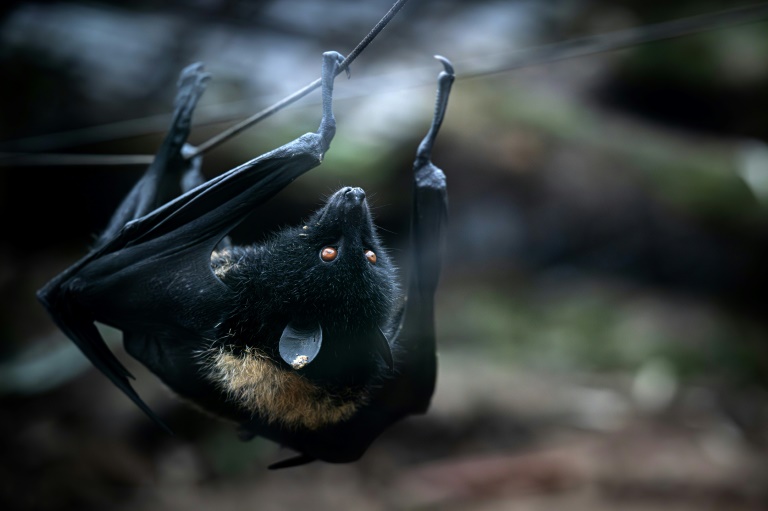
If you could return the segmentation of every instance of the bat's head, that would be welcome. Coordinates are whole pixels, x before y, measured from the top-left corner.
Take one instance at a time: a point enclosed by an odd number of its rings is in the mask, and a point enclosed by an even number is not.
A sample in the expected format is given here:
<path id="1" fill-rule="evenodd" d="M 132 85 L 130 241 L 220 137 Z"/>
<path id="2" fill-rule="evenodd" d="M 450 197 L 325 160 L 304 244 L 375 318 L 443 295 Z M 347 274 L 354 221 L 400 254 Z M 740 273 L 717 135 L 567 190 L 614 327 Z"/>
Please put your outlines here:
<path id="1" fill-rule="evenodd" d="M 329 197 L 324 205 L 299 226 L 281 230 L 267 246 L 271 303 L 279 307 L 276 316 L 290 323 L 279 326 L 283 334 L 280 343 L 282 359 L 310 377 L 325 378 L 327 374 L 348 376 L 353 373 L 370 374 L 370 364 L 392 363 L 391 354 L 383 333 L 391 330 L 400 296 L 395 268 L 377 235 L 365 193 L 361 188 L 343 187 Z M 323 346 L 318 352 L 305 350 L 307 343 L 319 347 L 321 337 Z M 294 356 L 282 354 L 283 350 L 301 355 L 293 365 Z M 308 361 L 305 368 L 301 360 Z"/>
<path id="2" fill-rule="evenodd" d="M 385 328 L 398 294 L 397 278 L 395 269 L 377 234 L 365 193 L 361 188 L 343 187 L 328 198 L 325 204 L 310 217 L 300 229 L 297 236 L 304 253 L 302 287 L 313 308 L 322 311 L 324 328 L 331 331 L 337 327 L 349 330 L 368 329 L 375 325 Z"/>

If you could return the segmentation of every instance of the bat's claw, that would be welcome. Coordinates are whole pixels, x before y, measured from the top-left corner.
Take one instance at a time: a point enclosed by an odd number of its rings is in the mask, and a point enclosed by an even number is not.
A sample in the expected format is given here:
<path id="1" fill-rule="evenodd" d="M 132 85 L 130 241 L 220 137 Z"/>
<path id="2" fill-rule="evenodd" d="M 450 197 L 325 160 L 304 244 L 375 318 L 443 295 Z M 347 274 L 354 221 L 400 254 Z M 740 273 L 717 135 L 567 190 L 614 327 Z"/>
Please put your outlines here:
<path id="1" fill-rule="evenodd" d="M 190 128 L 192 114 L 199 98 L 202 94 L 211 78 L 210 74 L 204 71 L 204 65 L 200 61 L 186 66 L 182 71 L 177 82 L 177 86 L 178 90 L 175 102 L 175 110 L 174 119 L 171 127 L 171 131 L 182 129 L 185 130 L 187 135 Z M 182 136 L 185 141 L 187 136 Z M 177 147 L 177 151 L 181 149 Z"/>
<path id="2" fill-rule="evenodd" d="M 443 64 L 444 68 L 444 72 L 451 76 L 455 76 L 455 72 L 452 63 L 446 58 L 440 55 L 434 55 L 434 58 L 441 62 Z"/>
<path id="3" fill-rule="evenodd" d="M 327 62 L 332 69 L 332 76 L 334 77 L 338 75 L 341 71 L 342 65 L 344 64 L 345 58 L 343 55 L 335 51 L 328 51 L 323 54 L 324 58 L 324 64 Z M 351 77 L 351 68 L 347 65 L 342 68 L 345 72 L 348 79 Z"/>
<path id="4" fill-rule="evenodd" d="M 323 53 L 323 70 L 322 77 L 324 82 L 330 79 L 331 81 L 340 71 L 339 69 L 346 58 L 343 55 L 335 51 L 328 51 Z M 344 69 L 349 77 L 350 73 L 348 65 Z"/>
<path id="5" fill-rule="evenodd" d="M 189 65 L 183 69 L 177 82 L 177 88 L 181 88 L 188 87 L 193 84 L 210 80 L 211 76 L 210 74 L 204 71 L 204 64 L 201 62 L 196 62 Z"/>

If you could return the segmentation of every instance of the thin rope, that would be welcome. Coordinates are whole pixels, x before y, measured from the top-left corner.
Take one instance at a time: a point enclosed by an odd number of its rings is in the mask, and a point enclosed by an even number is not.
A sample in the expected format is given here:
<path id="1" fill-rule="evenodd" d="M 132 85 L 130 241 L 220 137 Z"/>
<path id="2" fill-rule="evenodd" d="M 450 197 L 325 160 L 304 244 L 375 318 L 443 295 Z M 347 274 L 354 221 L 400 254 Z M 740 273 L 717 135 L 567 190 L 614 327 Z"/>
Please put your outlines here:
<path id="1" fill-rule="evenodd" d="M 298 91 L 226 130 L 197 146 L 193 152 L 185 157 L 188 159 L 203 154 L 214 148 L 253 125 L 270 116 L 321 86 L 321 80 L 319 78 Z M 408 0 L 398 0 L 365 37 L 342 62 L 339 66 L 336 75 L 344 71 L 348 72 L 349 66 L 357 57 L 366 48 L 401 9 Z"/>
<path id="2" fill-rule="evenodd" d="M 557 61 L 619 50 L 647 43 L 682 37 L 726 27 L 764 21 L 768 16 L 768 2 L 752 6 L 730 9 L 632 28 L 591 36 L 582 37 L 548 45 L 523 50 L 507 63 L 492 69 L 472 71 L 462 74 L 461 78 L 477 78 Z"/>
<path id="3" fill-rule="evenodd" d="M 618 50 L 642 44 L 676 38 L 737 25 L 760 22 L 768 18 L 768 2 L 752 6 L 718 11 L 686 18 L 554 43 L 549 45 L 516 51 L 508 61 L 490 69 L 471 69 L 478 59 L 468 62 L 453 62 L 463 70 L 456 80 L 479 78 L 543 64 Z M 66 132 L 19 140 L 14 145 L 36 144 L 52 146 L 60 148 L 79 143 L 117 139 L 152 132 L 154 126 L 166 125 L 170 116 L 164 115 L 137 119 Z M 231 137 L 306 95 L 320 85 L 320 79 L 307 86 L 200 145 L 194 154 L 200 154 L 211 149 Z M 403 1 L 396 3 L 346 59 L 339 68 L 339 72 L 345 69 L 374 38 L 403 5 Z M 37 155 L 5 153 L 0 158 L 0 166 L 23 164 L 23 159 Z M 133 155 L 117 156 L 110 164 L 134 164 Z M 196 126 L 221 122 L 226 120 L 220 116 L 212 116 L 213 120 L 199 122 Z M 432 85 L 435 81 L 430 76 L 429 81 L 413 84 L 409 87 Z M 95 162 L 100 155 L 83 155 Z M 375 94 L 379 91 L 367 89 L 365 95 Z M 136 157 L 151 158 L 151 155 L 136 155 Z"/>
<path id="4" fill-rule="evenodd" d="M 72 154 L 56 153 L 0 153 L 0 166 L 50 166 L 54 165 L 67 166 L 88 166 L 92 165 L 99 166 L 132 165 L 138 165 L 145 166 L 151 164 L 154 159 L 154 155 L 143 155 L 139 154 L 129 155 Z"/>

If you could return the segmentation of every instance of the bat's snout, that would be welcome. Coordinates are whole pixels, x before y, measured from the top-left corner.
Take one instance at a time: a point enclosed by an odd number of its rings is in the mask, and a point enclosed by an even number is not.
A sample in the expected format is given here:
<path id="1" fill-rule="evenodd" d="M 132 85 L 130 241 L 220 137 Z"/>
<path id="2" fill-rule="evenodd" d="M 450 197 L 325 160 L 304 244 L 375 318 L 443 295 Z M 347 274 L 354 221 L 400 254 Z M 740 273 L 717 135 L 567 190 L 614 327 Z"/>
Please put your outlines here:
<path id="1" fill-rule="evenodd" d="M 357 187 L 343 187 L 337 191 L 331 199 L 331 203 L 336 205 L 348 219 L 367 217 L 367 212 L 368 208 L 365 191 L 361 188 Z"/>
<path id="2" fill-rule="evenodd" d="M 343 189 L 343 195 L 345 200 L 354 204 L 358 204 L 362 203 L 365 199 L 366 195 L 363 189 L 358 187 L 353 188 L 351 187 L 347 187 Z"/>
<path id="3" fill-rule="evenodd" d="M 371 217 L 366 197 L 366 193 L 362 188 L 345 186 L 338 189 L 329 197 L 324 207 L 316 212 L 316 220 L 312 221 L 318 226 L 323 225 L 359 229 L 363 225 L 371 223 Z M 354 233 L 346 233 L 350 235 Z"/>

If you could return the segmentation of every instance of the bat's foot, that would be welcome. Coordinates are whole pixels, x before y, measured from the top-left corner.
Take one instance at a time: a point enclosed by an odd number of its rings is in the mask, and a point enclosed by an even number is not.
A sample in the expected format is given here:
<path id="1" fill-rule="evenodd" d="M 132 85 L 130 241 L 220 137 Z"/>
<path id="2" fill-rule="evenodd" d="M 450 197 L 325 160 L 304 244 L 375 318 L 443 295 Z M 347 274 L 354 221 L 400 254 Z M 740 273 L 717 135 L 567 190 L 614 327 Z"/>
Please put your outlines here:
<path id="1" fill-rule="evenodd" d="M 178 91 L 175 100 L 175 113 L 169 133 L 169 144 L 172 144 L 173 153 L 180 153 L 190 130 L 192 114 L 212 75 L 204 71 L 203 63 L 198 62 L 189 65 L 183 69 L 177 82 Z M 172 135 L 177 131 L 179 135 Z"/>
<path id="2" fill-rule="evenodd" d="M 333 51 L 323 53 L 322 78 L 322 118 L 318 132 L 318 134 L 322 137 L 324 145 L 324 151 L 328 149 L 336 131 L 336 124 L 332 109 L 332 103 L 334 79 L 339 72 L 339 68 L 344 61 L 344 57 L 340 53 Z M 349 71 L 347 67 L 347 73 L 349 76 Z"/>
<path id="3" fill-rule="evenodd" d="M 327 85 L 329 85 L 332 91 L 334 78 L 340 73 L 340 68 L 346 58 L 343 55 L 335 51 L 323 52 L 322 83 L 324 91 Z M 350 71 L 348 67 L 345 68 L 348 78 L 350 75 Z"/>
<path id="4" fill-rule="evenodd" d="M 185 67 L 182 71 L 177 81 L 177 88 L 179 89 L 194 88 L 196 84 L 206 81 L 210 79 L 210 75 L 204 71 L 204 64 L 201 62 L 195 62 Z"/>

